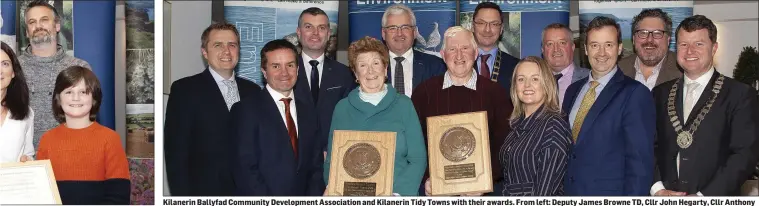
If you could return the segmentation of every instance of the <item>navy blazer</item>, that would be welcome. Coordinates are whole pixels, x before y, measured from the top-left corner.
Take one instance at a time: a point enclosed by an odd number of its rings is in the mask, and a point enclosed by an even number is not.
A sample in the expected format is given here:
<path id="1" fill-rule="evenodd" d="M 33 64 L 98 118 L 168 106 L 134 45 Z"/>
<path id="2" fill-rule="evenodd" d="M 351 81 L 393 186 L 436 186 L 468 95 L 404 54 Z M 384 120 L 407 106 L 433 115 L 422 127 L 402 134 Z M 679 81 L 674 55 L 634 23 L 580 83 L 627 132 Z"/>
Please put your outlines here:
<path id="1" fill-rule="evenodd" d="M 236 186 L 236 195 L 251 196 L 314 196 L 323 194 L 325 187 L 322 177 L 323 170 L 322 166 L 324 157 L 317 136 L 319 128 L 314 123 L 316 119 L 314 108 L 301 96 L 295 96 L 295 104 L 297 109 L 298 143 L 298 154 L 297 159 L 293 151 L 285 122 L 283 121 L 278 109 L 268 90 L 264 89 L 258 97 L 245 99 L 234 105 L 232 109 L 233 133 L 236 139 L 235 145 L 232 149 L 236 155 L 233 159 L 236 164 L 233 170 L 234 181 Z"/>
<path id="2" fill-rule="evenodd" d="M 412 90 L 416 88 L 420 84 L 426 80 L 432 77 L 446 73 L 447 68 L 443 60 L 436 56 L 424 53 L 419 51 L 413 50 L 413 65 Z M 391 65 L 387 65 L 387 71 L 388 79 L 392 77 Z M 391 59 L 389 64 L 395 64 L 395 61 Z M 393 84 L 392 80 L 388 81 L 392 86 Z"/>
<path id="3" fill-rule="evenodd" d="M 229 157 L 233 155 L 228 148 L 232 145 L 233 139 L 229 131 L 229 111 L 220 89 L 208 69 L 201 73 L 175 81 L 172 85 L 166 109 L 164 133 L 165 144 L 164 144 L 166 171 L 171 194 L 175 196 L 231 196 L 235 190 L 230 170 L 232 163 Z M 255 96 L 261 91 L 260 87 L 251 81 L 236 77 L 236 80 L 240 98 L 243 99 Z"/>
<path id="4" fill-rule="evenodd" d="M 513 56 L 509 54 L 499 50 L 499 54 L 501 58 L 500 68 L 499 70 L 499 74 L 497 78 L 497 82 L 509 92 L 510 90 L 510 84 L 513 73 L 517 64 L 519 63 L 520 59 Z M 475 71 L 476 71 L 480 74 L 476 60 L 474 66 Z M 491 79 L 494 74 L 494 72 L 491 72 Z M 509 96 L 508 92 L 506 95 Z"/>
<path id="5" fill-rule="evenodd" d="M 565 194 L 571 196 L 621 196 L 625 195 L 642 196 L 648 196 L 650 188 L 653 183 L 654 159 L 655 112 L 653 96 L 646 86 L 626 76 L 619 69 L 613 76 L 592 105 L 583 122 L 576 142 L 570 152 L 567 173 L 564 178 Z M 582 86 L 589 83 L 587 77 L 575 83 L 571 84 L 567 90 L 562 109 L 569 114 L 577 98 L 583 98 L 580 93 Z M 565 115 L 570 122 L 569 115 Z"/>
<path id="6" fill-rule="evenodd" d="M 297 59 L 299 67 L 298 72 L 298 78 L 294 88 L 294 91 L 297 98 L 302 100 L 316 109 L 317 120 L 320 131 L 318 137 L 322 142 L 318 143 L 322 146 L 322 149 L 326 150 L 327 140 L 332 119 L 332 115 L 337 102 L 346 97 L 357 85 L 355 77 L 350 69 L 341 63 L 326 57 L 324 58 L 323 73 L 320 81 L 318 102 L 314 102 L 311 92 L 310 85 L 307 78 L 310 74 L 306 72 L 302 56 L 298 55 Z"/>

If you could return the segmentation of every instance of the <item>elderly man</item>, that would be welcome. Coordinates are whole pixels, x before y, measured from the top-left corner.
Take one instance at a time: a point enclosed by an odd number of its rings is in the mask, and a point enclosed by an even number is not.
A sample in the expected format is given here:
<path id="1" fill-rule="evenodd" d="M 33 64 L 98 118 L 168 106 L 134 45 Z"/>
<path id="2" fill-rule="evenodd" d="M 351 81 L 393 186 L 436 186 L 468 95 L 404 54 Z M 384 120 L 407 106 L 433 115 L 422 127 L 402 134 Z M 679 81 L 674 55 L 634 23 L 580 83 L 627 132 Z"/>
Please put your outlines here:
<path id="1" fill-rule="evenodd" d="M 396 4 L 388 7 L 382 17 L 382 37 L 389 50 L 390 62 L 388 70 L 388 76 L 393 87 L 400 93 L 411 97 L 413 89 L 420 84 L 431 77 L 439 75 L 445 72 L 445 66 L 443 60 L 437 57 L 418 51 L 414 51 L 412 47 L 414 43 L 416 33 L 418 33 L 416 26 L 416 17 L 412 10 L 403 4 Z"/>
<path id="2" fill-rule="evenodd" d="M 234 25 L 227 23 L 214 23 L 205 29 L 201 37 L 201 52 L 203 57 L 208 63 L 208 68 L 198 74 L 175 81 L 171 86 L 171 90 L 166 109 L 164 136 L 165 141 L 164 148 L 167 176 L 172 195 L 179 196 L 229 196 L 233 195 L 234 186 L 230 171 L 232 154 L 229 149 L 233 141 L 230 130 L 230 108 L 239 100 L 254 96 L 262 89 L 254 83 L 235 76 L 234 69 L 238 65 L 239 55 L 239 33 Z"/>
<path id="3" fill-rule="evenodd" d="M 715 70 L 713 59 L 718 48 L 717 37 L 717 28 L 711 20 L 700 14 L 687 18 L 680 23 L 676 31 L 677 61 L 684 71 L 684 75 L 677 79 L 666 82 L 652 90 L 656 101 L 658 145 L 656 149 L 657 167 L 656 182 L 650 189 L 651 195 L 664 196 L 697 195 L 702 196 L 739 196 L 741 186 L 750 176 L 759 156 L 759 106 L 756 89 L 725 76 Z"/>
<path id="4" fill-rule="evenodd" d="M 61 22 L 61 18 L 57 10 L 45 1 L 32 1 L 26 8 L 25 13 L 26 35 L 29 40 L 29 44 L 24 51 L 19 52 L 19 61 L 28 80 L 30 102 L 30 106 L 33 110 L 36 116 L 34 118 L 34 147 L 37 148 L 41 135 L 46 132 L 59 124 L 53 116 L 52 105 L 52 97 L 56 76 L 65 69 L 71 66 L 81 66 L 87 68 L 92 68 L 87 62 L 67 54 L 64 48 L 58 44 L 58 32 L 60 32 Z"/>
<path id="5" fill-rule="evenodd" d="M 455 26 L 448 29 L 444 34 L 444 40 L 441 54 L 447 66 L 447 70 L 444 74 L 429 79 L 418 86 L 412 97 L 422 128 L 426 131 L 427 127 L 427 117 L 481 111 L 487 111 L 491 154 L 498 154 L 504 138 L 509 133 L 510 129 L 508 120 L 513 109 L 507 90 L 496 83 L 476 74 L 473 68 L 474 63 L 478 54 L 477 45 L 471 32 L 459 26 Z M 493 172 L 494 193 L 500 193 L 502 185 L 497 183 L 502 179 L 503 174 L 499 172 Z M 492 171 L 502 171 L 498 158 L 491 158 Z M 428 132 L 424 132 L 426 142 Z"/>
<path id="6" fill-rule="evenodd" d="M 573 63 L 575 46 L 572 37 L 571 30 L 566 25 L 558 23 L 554 23 L 544 27 L 542 35 L 542 47 L 541 49 L 543 58 L 547 61 L 552 68 L 558 87 L 559 101 L 559 105 L 563 104 L 564 95 L 569 85 L 589 76 L 589 69 L 578 67 Z"/>
<path id="7" fill-rule="evenodd" d="M 653 98 L 650 92 L 644 85 L 622 74 L 616 65 L 618 55 L 622 52 L 621 30 L 615 20 L 607 17 L 600 16 L 595 18 L 588 24 L 585 45 L 591 68 L 591 75 L 569 86 L 566 92 L 562 110 L 569 114 L 568 119 L 572 129 L 572 137 L 575 143 L 571 151 L 564 182 L 565 194 L 571 196 L 620 196 L 625 195 L 640 196 L 647 195 L 650 183 L 653 182 L 654 160 L 654 152 L 655 114 Z"/>
<path id="8" fill-rule="evenodd" d="M 321 133 L 318 138 L 322 140 L 321 145 L 326 149 L 326 143 L 334 109 L 337 102 L 347 96 L 356 85 L 354 76 L 350 70 L 344 65 L 332 59 L 325 57 L 326 46 L 331 33 L 329 19 L 327 15 L 322 9 L 315 7 L 311 7 L 302 11 L 300 15 L 296 31 L 300 45 L 302 46 L 302 52 L 297 56 L 298 68 L 298 78 L 295 86 L 294 91 L 302 100 L 316 108 L 318 119 L 318 123 Z"/>
<path id="9" fill-rule="evenodd" d="M 624 58 L 619 61 L 619 66 L 621 70 L 625 75 L 642 83 L 650 89 L 663 83 L 680 77 L 683 74 L 677 66 L 676 57 L 674 52 L 669 51 L 669 45 L 671 38 L 672 21 L 668 14 L 660 9 L 645 9 L 635 16 L 632 23 L 632 29 L 634 49 L 636 55 Z"/>
<path id="10" fill-rule="evenodd" d="M 508 93 L 513 72 L 519 59 L 503 51 L 499 51 L 498 42 L 501 38 L 503 22 L 502 21 L 502 12 L 499 6 L 492 2 L 481 2 L 475 9 L 473 16 L 472 29 L 478 48 L 477 60 L 473 66 L 480 75 L 489 80 L 499 83 L 507 91 L 506 95 L 510 95 Z"/>

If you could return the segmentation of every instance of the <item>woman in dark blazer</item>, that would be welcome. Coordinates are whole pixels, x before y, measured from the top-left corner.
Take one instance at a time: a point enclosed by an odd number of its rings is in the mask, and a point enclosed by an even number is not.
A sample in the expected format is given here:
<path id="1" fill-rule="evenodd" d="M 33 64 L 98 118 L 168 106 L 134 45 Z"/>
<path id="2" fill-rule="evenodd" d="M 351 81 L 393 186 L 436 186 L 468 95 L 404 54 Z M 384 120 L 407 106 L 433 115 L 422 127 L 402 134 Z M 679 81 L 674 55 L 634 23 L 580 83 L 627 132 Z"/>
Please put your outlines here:
<path id="1" fill-rule="evenodd" d="M 550 66 L 543 60 L 537 57 L 529 56 L 519 62 L 512 76 L 510 91 L 511 98 L 514 108 L 510 118 L 512 130 L 508 135 L 503 144 L 498 155 L 503 169 L 504 185 L 502 193 L 505 196 L 554 196 L 563 195 L 563 188 L 562 181 L 567 168 L 568 151 L 571 145 L 571 132 L 569 124 L 562 116 L 558 102 L 557 84 L 551 72 Z"/>

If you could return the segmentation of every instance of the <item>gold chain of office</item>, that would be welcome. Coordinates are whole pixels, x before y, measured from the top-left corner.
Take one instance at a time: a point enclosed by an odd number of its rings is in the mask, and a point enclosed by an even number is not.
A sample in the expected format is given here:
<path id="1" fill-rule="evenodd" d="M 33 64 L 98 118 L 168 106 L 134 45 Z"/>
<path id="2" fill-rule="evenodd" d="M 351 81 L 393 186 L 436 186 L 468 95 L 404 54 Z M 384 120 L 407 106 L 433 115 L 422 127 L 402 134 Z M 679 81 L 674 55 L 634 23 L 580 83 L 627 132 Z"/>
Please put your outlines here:
<path id="1" fill-rule="evenodd" d="M 722 87 L 724 79 L 724 76 L 720 74 L 714 85 L 712 89 L 713 94 L 708 101 L 706 106 L 701 109 L 696 118 L 687 130 L 683 130 L 683 127 L 677 116 L 675 109 L 675 99 L 678 88 L 678 83 L 673 84 L 670 91 L 668 99 L 668 108 L 667 110 L 673 127 L 678 135 L 677 138 L 677 143 L 680 148 L 685 149 L 691 145 L 693 141 L 693 136 L 698 128 L 701 122 L 705 117 L 710 110 L 720 91 Z"/>

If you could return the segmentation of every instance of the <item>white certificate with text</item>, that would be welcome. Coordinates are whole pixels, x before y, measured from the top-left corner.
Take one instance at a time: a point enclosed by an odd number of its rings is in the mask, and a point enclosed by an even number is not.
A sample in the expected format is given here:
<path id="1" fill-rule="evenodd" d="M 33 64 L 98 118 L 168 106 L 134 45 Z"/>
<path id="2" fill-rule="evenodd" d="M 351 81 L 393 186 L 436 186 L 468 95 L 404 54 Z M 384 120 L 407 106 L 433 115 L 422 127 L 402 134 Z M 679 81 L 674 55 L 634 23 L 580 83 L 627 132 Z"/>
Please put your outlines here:
<path id="1" fill-rule="evenodd" d="M 58 191 L 56 182 L 51 165 L 49 160 L 40 160 L 36 161 L 29 161 L 22 163 L 6 163 L 0 164 L 0 204 L 61 204 L 60 196 Z"/>

